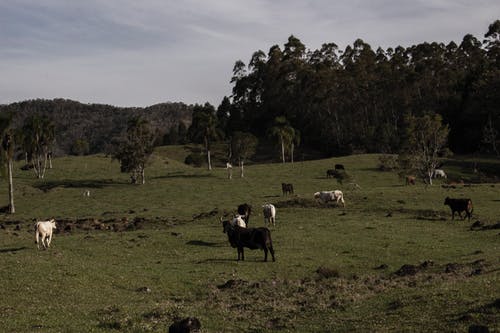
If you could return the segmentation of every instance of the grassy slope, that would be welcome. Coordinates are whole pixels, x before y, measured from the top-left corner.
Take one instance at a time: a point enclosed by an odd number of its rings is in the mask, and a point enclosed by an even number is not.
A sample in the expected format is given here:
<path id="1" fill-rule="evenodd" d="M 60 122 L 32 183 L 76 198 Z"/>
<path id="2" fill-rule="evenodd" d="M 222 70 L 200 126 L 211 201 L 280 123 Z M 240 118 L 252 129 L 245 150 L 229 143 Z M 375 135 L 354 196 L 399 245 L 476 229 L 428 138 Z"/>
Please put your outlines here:
<path id="1" fill-rule="evenodd" d="M 469 324 L 480 323 L 499 329 L 500 310 L 497 303 L 500 296 L 499 230 L 469 231 L 470 223 L 450 220 L 449 211 L 443 204 L 444 196 L 471 197 L 475 205 L 474 218 L 493 225 L 498 219 L 499 186 L 479 185 L 468 188 L 446 189 L 421 185 L 405 187 L 395 174 L 376 171 L 377 155 L 365 155 L 287 164 L 265 164 L 246 167 L 246 178 L 227 180 L 225 170 L 219 168 L 212 171 L 191 168 L 165 156 L 183 159 L 183 149 L 161 148 L 147 171 L 148 183 L 142 186 L 129 185 L 125 174 L 119 174 L 119 164 L 101 156 L 56 159 L 44 181 L 34 181 L 32 173 L 16 171 L 16 215 L 0 217 L 5 229 L 0 229 L 0 279 L 4 287 L 0 290 L 0 325 L 3 331 L 30 332 L 36 330 L 47 332 L 71 331 L 98 332 L 118 328 L 124 331 L 164 331 L 175 316 L 197 316 L 207 332 L 320 331 L 411 331 L 466 330 Z M 231 249 L 217 219 L 223 211 L 231 211 L 241 202 L 248 202 L 256 208 L 250 222 L 252 226 L 263 225 L 263 220 L 258 207 L 265 202 L 278 203 L 277 225 L 272 230 L 277 262 L 262 263 L 262 251 L 246 251 L 246 262 L 236 262 L 236 249 Z M 129 232 L 81 231 L 56 235 L 50 251 L 37 251 L 33 243 L 31 218 L 96 218 L 102 220 L 143 217 L 148 221 L 143 229 Z M 336 188 L 344 190 L 347 208 L 319 207 L 310 198 L 315 191 Z M 323 176 L 334 163 L 343 163 L 362 189 L 353 190 Z M 431 259 L 435 263 L 413 276 L 396 277 L 395 272 L 404 264 L 418 265 Z M 280 182 L 293 182 L 298 200 L 293 205 L 281 196 Z M 447 170 L 452 177 L 468 175 L 463 162 Z M 314 271 L 323 266 L 339 277 L 325 278 Z M 192 218 L 215 209 L 220 213 L 206 218 Z M 232 288 L 217 288 L 231 279 L 239 285 Z M 448 263 L 462 264 L 447 274 L 445 268 Z M 91 198 L 82 198 L 83 189 L 91 189 Z M 8 202 L 3 191 L 0 202 Z M 388 268 L 376 270 L 383 263 Z"/>

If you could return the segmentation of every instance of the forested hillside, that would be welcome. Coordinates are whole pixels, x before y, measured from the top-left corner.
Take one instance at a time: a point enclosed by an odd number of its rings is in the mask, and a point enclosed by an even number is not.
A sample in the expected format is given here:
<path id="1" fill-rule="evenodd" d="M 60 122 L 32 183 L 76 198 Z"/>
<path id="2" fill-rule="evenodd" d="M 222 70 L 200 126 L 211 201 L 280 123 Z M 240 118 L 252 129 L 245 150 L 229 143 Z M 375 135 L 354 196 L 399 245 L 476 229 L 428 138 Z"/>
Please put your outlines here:
<path id="1" fill-rule="evenodd" d="M 191 121 L 192 106 L 181 103 L 166 103 L 158 104 L 144 108 L 124 108 L 101 104 L 84 104 L 76 101 L 61 99 L 47 100 L 37 99 L 0 106 L 0 112 L 10 112 L 13 116 L 13 128 L 21 128 L 26 118 L 31 115 L 45 116 L 55 125 L 55 143 L 54 150 L 58 155 L 71 153 L 81 148 L 82 144 L 89 148 L 86 153 L 108 152 L 114 138 L 120 136 L 130 118 L 139 116 L 148 121 L 156 133 L 157 143 L 162 144 L 164 135 L 173 127 L 183 126 L 188 127 Z"/>
<path id="2" fill-rule="evenodd" d="M 271 46 L 267 54 L 260 50 L 254 53 L 247 65 L 241 61 L 237 61 L 234 67 L 232 80 L 233 86 L 232 100 L 226 98 L 222 112 L 218 113 L 220 122 L 227 124 L 229 130 L 248 131 L 260 136 L 266 135 L 273 126 L 285 120 L 290 126 L 301 133 L 302 142 L 331 154 L 347 154 L 355 152 L 398 152 L 405 137 L 409 116 L 420 117 L 424 115 L 440 114 L 450 129 L 449 146 L 456 153 L 468 153 L 486 150 L 498 152 L 496 148 L 500 126 L 500 21 L 496 20 L 490 26 L 483 39 L 467 34 L 460 43 L 427 42 L 408 47 L 374 48 L 360 38 L 342 50 L 334 43 L 323 44 L 319 50 L 309 50 L 296 36 L 290 36 L 283 48 L 277 45 Z"/>

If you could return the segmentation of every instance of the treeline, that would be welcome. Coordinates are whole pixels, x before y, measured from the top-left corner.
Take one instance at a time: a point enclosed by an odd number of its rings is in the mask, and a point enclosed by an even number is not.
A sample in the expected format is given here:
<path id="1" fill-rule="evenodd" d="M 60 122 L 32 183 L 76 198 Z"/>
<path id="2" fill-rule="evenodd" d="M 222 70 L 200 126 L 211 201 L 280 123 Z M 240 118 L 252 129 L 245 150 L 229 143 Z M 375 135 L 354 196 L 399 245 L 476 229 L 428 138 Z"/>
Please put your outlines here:
<path id="1" fill-rule="evenodd" d="M 24 126 L 26 120 L 35 115 L 50 120 L 54 129 L 55 140 L 51 148 L 56 155 L 73 154 L 79 155 L 104 152 L 109 154 L 113 149 L 114 141 L 123 136 L 130 119 L 139 117 L 147 121 L 155 134 L 155 145 L 170 143 L 170 133 L 177 132 L 185 133 L 191 122 L 193 106 L 180 103 L 166 103 L 158 104 L 144 108 L 125 108 L 101 104 L 85 104 L 75 101 L 63 99 L 46 100 L 42 99 L 37 99 L 0 106 L 0 113 L 12 114 L 12 127 L 20 129 Z"/>
<path id="2" fill-rule="evenodd" d="M 408 118 L 439 114 L 450 129 L 449 146 L 454 153 L 469 153 L 481 150 L 496 150 L 500 125 L 500 21 L 490 24 L 483 41 L 469 34 L 459 43 L 423 43 L 409 47 L 400 47 L 374 50 L 370 45 L 359 39 L 341 51 L 335 43 L 324 44 L 319 50 L 310 50 L 296 37 L 290 36 L 283 48 L 273 45 L 266 54 L 259 50 L 253 54 L 248 64 L 241 61 L 235 63 L 232 79 L 233 88 L 231 99 L 225 98 L 219 107 L 217 114 L 218 122 L 229 138 L 234 131 L 251 132 L 259 137 L 269 136 L 271 129 L 284 122 L 302 136 L 302 143 L 331 155 L 370 152 L 394 153 L 400 150 L 405 139 Z"/>

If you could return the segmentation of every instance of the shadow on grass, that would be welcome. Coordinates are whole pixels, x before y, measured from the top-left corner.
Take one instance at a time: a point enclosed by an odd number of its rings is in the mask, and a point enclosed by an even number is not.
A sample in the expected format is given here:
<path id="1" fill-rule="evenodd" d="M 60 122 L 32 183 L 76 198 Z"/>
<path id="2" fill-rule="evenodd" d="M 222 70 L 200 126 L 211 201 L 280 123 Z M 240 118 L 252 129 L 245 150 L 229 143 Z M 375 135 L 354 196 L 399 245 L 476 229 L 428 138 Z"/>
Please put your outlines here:
<path id="1" fill-rule="evenodd" d="M 204 263 L 221 263 L 234 262 L 238 262 L 237 257 L 233 258 L 211 258 L 203 260 L 202 260 L 195 262 L 199 264 Z M 255 263 L 266 263 L 261 257 L 257 258 L 246 259 L 248 258 L 245 254 L 245 260 L 239 262 L 246 263 L 244 262 Z M 268 259 L 268 263 L 272 263 L 272 259 Z"/>
<path id="2" fill-rule="evenodd" d="M 27 249 L 27 247 L 21 247 L 17 248 L 10 248 L 0 249 L 0 253 L 16 252 L 19 251 Z"/>
<path id="3" fill-rule="evenodd" d="M 131 184 L 128 182 L 120 181 L 116 181 L 112 179 L 93 179 L 89 180 L 63 180 L 45 181 L 36 183 L 32 186 L 45 192 L 53 189 L 58 187 L 67 188 L 102 188 L 106 186 L 118 185 Z"/>
<path id="4" fill-rule="evenodd" d="M 221 244 L 219 243 L 212 242 L 208 242 L 201 240 L 192 240 L 187 242 L 186 241 L 186 245 L 204 246 L 211 247 L 221 246 Z"/>
<path id="5" fill-rule="evenodd" d="M 183 178 L 205 178 L 214 177 L 214 175 L 212 174 L 186 174 L 183 172 L 175 172 L 162 176 L 153 177 L 153 179 L 164 179 Z"/>

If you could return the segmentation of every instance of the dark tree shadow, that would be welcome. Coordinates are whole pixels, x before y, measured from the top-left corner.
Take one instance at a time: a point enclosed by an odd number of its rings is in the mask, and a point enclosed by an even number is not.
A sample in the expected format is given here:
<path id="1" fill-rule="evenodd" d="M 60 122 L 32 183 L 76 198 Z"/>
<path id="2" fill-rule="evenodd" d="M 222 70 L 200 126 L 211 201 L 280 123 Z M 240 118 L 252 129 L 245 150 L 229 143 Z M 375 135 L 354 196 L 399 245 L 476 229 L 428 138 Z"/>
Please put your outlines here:
<path id="1" fill-rule="evenodd" d="M 216 247 L 221 246 L 221 243 L 209 242 L 208 242 L 201 240 L 192 240 L 187 242 L 186 241 L 186 245 L 203 246 L 212 247 Z"/>
<path id="2" fill-rule="evenodd" d="M 188 179 L 193 178 L 207 178 L 214 177 L 214 175 L 212 174 L 186 174 L 182 172 L 173 172 L 175 173 L 170 173 L 166 175 L 162 176 L 153 177 L 152 179 L 165 179 L 184 178 Z"/>
<path id="3" fill-rule="evenodd" d="M 111 179 L 102 179 L 80 180 L 60 180 L 46 181 L 35 183 L 33 187 L 46 192 L 53 189 L 58 187 L 67 188 L 103 188 L 107 186 L 119 185 L 130 184 L 129 182 L 122 181 L 118 181 Z"/>
<path id="4" fill-rule="evenodd" d="M 15 252 L 27 249 L 27 247 L 20 247 L 18 248 L 10 248 L 0 249 L 0 253 Z"/>

